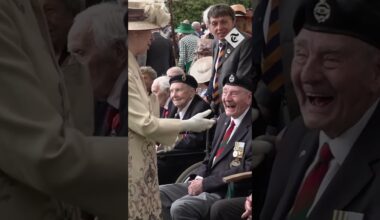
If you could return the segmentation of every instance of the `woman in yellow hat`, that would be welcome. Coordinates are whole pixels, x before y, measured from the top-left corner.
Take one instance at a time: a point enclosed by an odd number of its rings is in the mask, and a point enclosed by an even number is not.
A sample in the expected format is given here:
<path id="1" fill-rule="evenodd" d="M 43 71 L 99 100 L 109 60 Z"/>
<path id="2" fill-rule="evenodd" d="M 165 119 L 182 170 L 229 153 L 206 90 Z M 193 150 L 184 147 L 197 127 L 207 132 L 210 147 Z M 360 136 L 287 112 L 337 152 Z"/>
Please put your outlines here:
<path id="1" fill-rule="evenodd" d="M 211 112 L 207 111 L 199 114 L 188 120 L 170 119 L 161 119 L 157 118 L 152 114 L 153 108 L 158 108 L 158 106 L 153 106 L 148 97 L 145 86 L 141 77 L 140 69 L 135 57 L 140 54 L 144 53 L 148 49 L 152 39 L 151 30 L 163 27 L 169 22 L 169 15 L 163 4 L 136 2 L 128 2 L 128 10 L 127 14 L 128 22 L 128 37 L 127 42 L 128 50 L 128 136 L 129 140 L 128 147 L 128 211 L 129 219 L 161 219 L 161 205 L 160 201 L 157 174 L 157 165 L 155 145 L 156 142 L 169 146 L 173 145 L 180 131 L 201 131 L 210 128 L 215 122 L 204 118 Z"/>

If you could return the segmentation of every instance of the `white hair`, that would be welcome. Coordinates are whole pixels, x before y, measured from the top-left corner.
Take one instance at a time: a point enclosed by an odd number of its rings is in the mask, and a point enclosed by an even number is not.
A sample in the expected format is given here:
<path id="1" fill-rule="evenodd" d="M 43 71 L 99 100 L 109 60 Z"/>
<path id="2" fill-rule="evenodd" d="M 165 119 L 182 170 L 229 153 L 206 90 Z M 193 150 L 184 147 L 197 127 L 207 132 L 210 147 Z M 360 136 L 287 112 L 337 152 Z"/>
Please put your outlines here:
<path id="1" fill-rule="evenodd" d="M 203 21 L 206 25 L 208 27 L 209 22 L 208 13 L 210 9 L 212 6 L 213 5 L 210 6 L 206 9 L 204 10 L 202 15 L 203 17 Z"/>
<path id="2" fill-rule="evenodd" d="M 168 90 L 170 89 L 170 85 L 169 82 L 170 78 L 167 76 L 161 76 L 157 78 L 153 81 L 153 84 L 156 83 L 159 85 L 159 90 L 161 91 Z"/>
<path id="3" fill-rule="evenodd" d="M 107 2 L 94 5 L 88 8 L 80 13 L 76 16 L 70 32 L 73 30 L 80 31 L 87 31 L 93 34 L 94 40 L 95 45 L 100 48 L 104 49 L 109 47 L 116 42 L 120 41 L 124 43 L 127 36 L 127 32 L 124 26 L 123 18 L 125 13 L 125 10 L 121 6 L 116 3 Z"/>

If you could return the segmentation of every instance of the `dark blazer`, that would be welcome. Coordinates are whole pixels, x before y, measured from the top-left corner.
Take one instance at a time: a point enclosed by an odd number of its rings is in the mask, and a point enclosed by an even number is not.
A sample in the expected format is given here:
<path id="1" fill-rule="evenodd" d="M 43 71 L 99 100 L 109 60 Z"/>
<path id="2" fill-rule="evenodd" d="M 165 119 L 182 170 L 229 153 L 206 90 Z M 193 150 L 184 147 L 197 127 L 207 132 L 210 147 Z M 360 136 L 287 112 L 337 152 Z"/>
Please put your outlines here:
<path id="1" fill-rule="evenodd" d="M 175 66 L 174 56 L 173 49 L 173 44 L 170 40 L 165 38 L 158 32 L 154 32 L 153 35 L 154 39 L 151 44 L 148 51 L 147 50 L 147 55 L 146 66 L 150 66 L 157 72 L 157 76 L 167 75 L 166 74 L 166 72 L 170 67 Z"/>
<path id="2" fill-rule="evenodd" d="M 249 110 L 243 119 L 241 123 L 233 135 L 220 156 L 216 159 L 213 165 L 213 157 L 218 149 L 227 128 L 230 122 L 230 117 L 227 117 L 224 113 L 219 116 L 212 145 L 212 149 L 209 157 L 206 157 L 202 164 L 195 172 L 195 174 L 204 177 L 203 182 L 203 191 L 208 192 L 216 193 L 224 197 L 226 193 L 228 185 L 223 181 L 222 177 L 237 173 L 243 172 L 251 170 L 252 158 L 252 149 L 251 145 L 252 139 L 252 117 L 251 110 Z M 240 161 L 240 165 L 235 167 L 230 167 L 231 162 L 234 160 L 233 154 L 233 150 L 235 142 L 244 142 L 245 144 L 243 157 Z M 235 187 L 235 192 L 237 195 L 241 194 L 247 194 L 250 187 L 241 189 Z"/>
<path id="3" fill-rule="evenodd" d="M 174 151 L 179 151 L 177 150 L 186 151 L 204 151 L 205 149 L 206 133 L 205 131 L 203 132 L 184 132 L 183 135 L 184 136 L 182 140 L 175 144 Z M 199 95 L 195 95 L 183 117 L 182 120 L 190 119 L 190 118 L 198 113 L 205 111 L 208 109 L 210 109 L 210 105 L 202 99 Z M 171 111 L 173 112 L 169 112 L 169 118 L 174 118 L 177 112 Z M 208 118 L 212 118 L 212 114 L 208 116 Z"/>
<path id="4" fill-rule="evenodd" d="M 206 141 L 207 130 L 203 132 L 182 132 L 183 139 L 175 144 L 174 149 L 170 151 L 166 152 L 161 152 L 157 154 L 158 174 L 159 184 L 173 183 L 177 178 L 184 170 L 192 165 L 197 162 L 201 161 L 205 157 Z M 210 108 L 209 104 L 205 102 L 202 98 L 197 95 L 195 95 L 188 108 L 184 115 L 183 120 L 189 119 L 193 116 Z M 169 106 L 169 118 L 174 118 L 177 112 L 177 108 L 173 104 L 171 109 Z M 212 119 L 213 115 L 212 114 L 207 117 Z"/>
<path id="5" fill-rule="evenodd" d="M 354 144 L 344 162 L 328 186 L 310 214 L 309 220 L 332 219 L 334 210 L 340 210 L 364 213 L 364 220 L 376 220 L 380 219 L 380 150 L 379 146 L 380 138 L 378 134 L 380 122 L 380 107 L 378 106 L 368 123 Z M 269 219 L 274 220 L 284 220 L 292 206 L 296 195 L 306 171 L 313 159 L 318 147 L 319 131 L 306 129 L 303 122 L 300 118 L 291 123 L 278 147 L 277 155 L 273 167 L 270 182 L 265 203 L 260 219 L 265 220 Z"/>
<path id="6" fill-rule="evenodd" d="M 235 49 L 231 45 L 227 44 L 226 48 L 226 52 L 224 57 L 221 61 L 222 63 L 220 68 L 219 66 L 220 77 L 218 78 L 219 84 L 219 94 L 222 94 L 222 82 L 226 75 L 233 73 L 240 77 L 244 77 L 249 76 L 253 81 L 253 85 L 254 90 L 255 90 L 259 75 L 254 71 L 252 63 L 252 38 L 244 34 L 245 38 Z M 219 47 L 218 44 L 218 40 L 214 40 L 213 45 L 213 63 L 212 76 L 210 82 L 214 82 L 213 81 L 215 74 L 215 64 L 217 59 Z M 209 86 L 207 92 L 207 97 L 211 97 L 213 90 L 213 83 L 209 83 Z"/>

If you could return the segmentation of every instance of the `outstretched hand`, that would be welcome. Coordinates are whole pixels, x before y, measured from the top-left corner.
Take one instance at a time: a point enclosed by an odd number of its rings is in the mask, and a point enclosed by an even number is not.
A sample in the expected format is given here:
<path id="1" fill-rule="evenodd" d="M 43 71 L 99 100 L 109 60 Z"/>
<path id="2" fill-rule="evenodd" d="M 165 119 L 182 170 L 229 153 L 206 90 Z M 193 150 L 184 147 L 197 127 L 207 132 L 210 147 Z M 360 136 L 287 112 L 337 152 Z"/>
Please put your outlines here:
<path id="1" fill-rule="evenodd" d="M 182 124 L 182 131 L 187 131 L 200 132 L 210 128 L 215 124 L 215 120 L 213 119 L 209 119 L 205 118 L 212 112 L 210 109 L 203 112 L 199 113 L 195 115 L 191 118 L 187 120 L 183 120 L 181 124 Z"/>

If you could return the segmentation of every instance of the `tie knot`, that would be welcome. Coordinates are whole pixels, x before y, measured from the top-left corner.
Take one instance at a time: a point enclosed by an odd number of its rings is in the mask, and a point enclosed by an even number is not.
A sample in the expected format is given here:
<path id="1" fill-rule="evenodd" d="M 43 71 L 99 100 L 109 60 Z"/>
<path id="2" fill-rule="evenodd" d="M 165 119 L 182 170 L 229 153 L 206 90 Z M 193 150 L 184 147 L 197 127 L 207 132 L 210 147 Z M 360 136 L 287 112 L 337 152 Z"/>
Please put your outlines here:
<path id="1" fill-rule="evenodd" d="M 230 127 L 234 127 L 235 125 L 234 120 L 231 119 L 230 126 Z"/>
<path id="2" fill-rule="evenodd" d="M 329 162 L 333 157 L 332 153 L 331 153 L 329 145 L 326 142 L 322 147 L 320 151 L 320 160 L 323 162 Z"/>
<path id="3" fill-rule="evenodd" d="M 219 48 L 222 49 L 226 46 L 226 42 L 223 40 L 219 42 Z"/>

